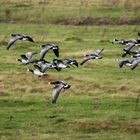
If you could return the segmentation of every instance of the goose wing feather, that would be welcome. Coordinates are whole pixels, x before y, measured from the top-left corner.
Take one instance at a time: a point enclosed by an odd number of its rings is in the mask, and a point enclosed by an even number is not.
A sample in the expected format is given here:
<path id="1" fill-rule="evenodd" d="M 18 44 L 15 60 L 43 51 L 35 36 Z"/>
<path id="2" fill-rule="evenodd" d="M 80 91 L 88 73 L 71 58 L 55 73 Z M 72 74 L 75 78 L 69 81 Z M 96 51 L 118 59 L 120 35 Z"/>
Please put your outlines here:
<path id="1" fill-rule="evenodd" d="M 53 87 L 52 96 L 51 102 L 53 103 L 57 103 L 56 102 L 60 93 L 63 88 L 63 85 L 61 84 L 56 84 L 54 88 Z"/>
<path id="2" fill-rule="evenodd" d="M 11 39 L 9 40 L 7 48 L 8 49 L 18 40 L 23 38 L 23 36 L 22 36 L 16 35 L 18 36 L 15 36 Z"/>
<path id="3" fill-rule="evenodd" d="M 95 56 L 93 55 L 89 55 L 85 57 L 80 64 L 81 65 L 82 65 L 89 60 L 95 58 Z"/>

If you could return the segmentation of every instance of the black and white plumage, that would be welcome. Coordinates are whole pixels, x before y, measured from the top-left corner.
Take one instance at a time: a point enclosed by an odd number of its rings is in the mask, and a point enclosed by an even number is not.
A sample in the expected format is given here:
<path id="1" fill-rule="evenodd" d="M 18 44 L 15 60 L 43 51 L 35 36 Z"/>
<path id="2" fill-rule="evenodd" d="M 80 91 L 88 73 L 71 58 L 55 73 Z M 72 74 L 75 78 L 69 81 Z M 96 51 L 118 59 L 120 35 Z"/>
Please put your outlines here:
<path id="1" fill-rule="evenodd" d="M 65 65 L 71 66 L 74 65 L 77 67 L 78 67 L 78 62 L 76 60 L 72 59 L 62 59 L 61 62 L 62 63 Z"/>
<path id="2" fill-rule="evenodd" d="M 29 71 L 33 74 L 37 75 L 38 76 L 43 76 L 45 74 L 43 73 L 38 69 L 33 70 L 31 69 L 27 69 L 27 71 Z"/>
<path id="3" fill-rule="evenodd" d="M 117 60 L 120 68 L 121 68 L 125 65 L 126 66 L 132 67 L 132 68 L 132 70 L 135 65 L 134 61 L 135 62 L 139 62 L 137 61 L 140 60 L 140 58 L 132 58 L 134 57 L 124 60 Z M 133 65 L 134 66 L 132 66 L 132 65 Z"/>
<path id="4" fill-rule="evenodd" d="M 126 55 L 132 53 L 130 51 L 135 45 L 135 43 L 130 42 L 132 43 L 127 43 L 123 49 L 122 57 L 125 57 Z"/>
<path id="5" fill-rule="evenodd" d="M 72 86 L 70 85 L 64 81 L 60 80 L 57 81 L 51 82 L 48 84 L 53 84 L 54 85 L 52 93 L 52 97 L 51 101 L 52 103 L 56 103 L 56 102 L 61 91 L 62 89 L 66 90 L 64 89 L 68 89 Z"/>
<path id="6" fill-rule="evenodd" d="M 114 39 L 112 42 L 112 44 L 118 44 L 127 45 L 128 43 L 132 43 L 139 44 L 140 42 L 140 38 L 135 38 L 137 39 L 124 40 L 126 39 Z"/>
<path id="7" fill-rule="evenodd" d="M 80 64 L 80 65 L 84 65 L 83 64 L 91 59 L 102 59 L 102 55 L 101 57 L 100 55 L 104 49 L 104 48 L 100 50 L 95 50 L 92 54 L 86 55 L 85 56 L 85 57 Z"/>
<path id="8" fill-rule="evenodd" d="M 69 68 L 69 67 L 74 65 L 78 67 L 78 62 L 76 60 L 72 59 L 53 59 L 53 63 L 56 64 L 57 67 L 60 68 Z"/>
<path id="9" fill-rule="evenodd" d="M 28 59 L 22 59 L 24 58 L 19 59 L 19 58 L 15 60 L 21 62 L 21 63 L 26 65 L 29 61 Z"/>
<path id="10" fill-rule="evenodd" d="M 58 72 L 59 70 L 55 64 L 51 62 L 46 62 L 40 65 L 41 66 L 37 65 L 34 65 L 34 67 L 38 69 L 42 72 L 44 73 L 44 72 L 50 68 L 53 68 L 57 70 Z"/>
<path id="11" fill-rule="evenodd" d="M 135 46 L 140 46 L 140 44 L 137 44 L 132 42 L 127 44 L 126 44 L 124 48 L 123 49 L 122 57 L 125 57 L 128 53 L 129 55 L 132 54 L 136 54 L 138 53 L 130 50 Z"/>
<path id="12" fill-rule="evenodd" d="M 11 35 L 13 38 L 9 40 L 7 48 L 8 49 L 18 40 L 22 40 L 27 41 L 34 42 L 32 38 L 28 36 L 19 34 L 13 34 Z"/>
<path id="13" fill-rule="evenodd" d="M 27 52 L 24 54 L 20 55 L 21 59 L 15 59 L 18 61 L 22 63 L 23 64 L 27 64 L 32 63 L 38 61 L 37 59 L 32 59 L 32 56 L 35 54 L 37 54 L 37 51 L 33 51 L 31 52 Z"/>
<path id="14" fill-rule="evenodd" d="M 59 57 L 59 47 L 57 45 L 53 44 L 44 44 L 46 45 L 41 45 L 41 49 L 40 56 L 39 60 L 43 60 L 47 52 L 48 52 L 51 48 L 56 56 L 57 57 Z"/>
<path id="15" fill-rule="evenodd" d="M 130 40 L 121 39 L 114 39 L 112 42 L 112 44 L 120 44 L 125 45 L 130 42 L 128 41 Z"/>

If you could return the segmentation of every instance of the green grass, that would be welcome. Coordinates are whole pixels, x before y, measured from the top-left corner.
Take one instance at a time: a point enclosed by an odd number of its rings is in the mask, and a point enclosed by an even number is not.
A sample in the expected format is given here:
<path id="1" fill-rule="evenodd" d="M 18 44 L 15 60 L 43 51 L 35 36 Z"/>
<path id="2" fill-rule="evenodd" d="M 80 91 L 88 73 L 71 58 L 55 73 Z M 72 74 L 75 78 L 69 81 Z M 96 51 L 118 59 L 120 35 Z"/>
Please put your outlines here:
<path id="1" fill-rule="evenodd" d="M 122 18 L 123 20 L 128 19 L 134 17 L 132 18 L 138 19 L 140 15 L 139 16 L 139 12 L 140 2 L 137 0 L 135 0 L 135 2 L 123 0 L 124 1 L 119 1 L 117 2 L 113 0 L 107 1 L 100 0 L 98 1 L 92 0 L 84 1 L 80 0 L 76 2 L 73 0 L 66 2 L 62 0 L 56 1 L 52 1 L 50 0 L 46 2 L 44 1 L 27 1 L 27 2 L 23 0 L 22 3 L 16 0 L 15 1 L 7 2 L 3 1 L 5 0 L 1 0 L 0 4 L 3 5 L 0 10 L 0 20 L 4 22 L 7 21 L 13 22 L 28 23 L 26 22 L 33 23 L 53 23 L 59 20 L 59 19 L 72 18 L 73 20 L 77 20 L 81 19 L 81 20 L 85 17 L 105 17 L 105 19 L 110 18 L 118 18 L 116 19 Z"/>
<path id="2" fill-rule="evenodd" d="M 139 3 L 135 1 L 136 5 L 132 3 L 132 9 L 130 0 L 127 5 L 126 0 L 120 1 L 118 3 L 112 0 L 110 2 L 99 0 L 100 1 L 95 0 L 87 1 L 81 4 L 81 1 L 69 0 L 67 3 L 62 0 L 47 1 L 47 2 L 39 0 L 29 2 L 22 0 L 11 0 L 5 1 L 1 0 L 0 4 L 4 5 L 0 8 L 0 53 L 1 51 L 0 66 L 0 139 L 5 140 L 37 140 L 35 139 L 44 140 L 96 140 L 139 140 L 140 136 L 140 102 L 136 104 L 136 100 L 140 91 L 139 82 L 140 84 L 139 67 L 132 71 L 129 67 L 119 68 L 116 59 L 121 58 L 122 46 L 120 45 L 114 45 L 110 42 L 115 38 L 124 39 L 138 38 L 137 34 L 140 30 L 139 25 L 122 25 L 80 26 L 51 24 L 53 20 L 68 17 L 80 18 L 86 16 L 95 17 L 113 17 L 118 18 L 125 14 L 129 17 L 135 17 L 135 13 L 134 8 L 138 7 Z M 76 59 L 79 63 L 83 59 L 83 55 L 98 49 L 104 48 L 103 59 L 99 60 L 92 60 L 77 68 L 64 69 L 60 72 L 56 72 L 55 70 L 47 70 L 48 77 L 38 77 L 26 71 L 29 68 L 33 68 L 33 65 L 22 65 L 15 60 L 24 52 L 35 50 L 40 50 L 39 46 L 46 43 L 56 43 L 60 48 L 60 58 L 69 58 Z M 52 86 L 48 84 L 50 81 L 62 79 L 71 84 L 71 88 L 61 93 L 56 104 L 54 105 L 50 103 L 52 90 Z M 33 43 L 22 41 L 18 41 L 8 50 L 6 50 L 7 43 L 10 38 L 12 33 L 15 34 L 17 33 L 26 34 L 32 37 L 36 41 Z M 51 50 L 45 59 L 51 61 L 55 57 Z M 15 20 L 15 24 L 3 20 L 9 17 L 11 20 Z M 41 21 L 41 24 L 36 23 L 37 19 Z M 28 20 L 34 21 L 29 23 Z M 10 9 L 10 13 L 6 11 Z"/>
<path id="3" fill-rule="evenodd" d="M 28 139 L 38 138 L 41 139 L 78 139 L 76 138 L 84 139 L 87 135 L 87 139 L 92 139 L 95 134 L 98 139 L 103 138 L 100 136 L 104 136 L 103 140 L 104 139 L 127 139 L 128 137 L 138 139 L 139 125 L 138 117 L 139 111 L 134 109 L 135 103 L 135 99 L 127 98 L 101 97 L 103 98 L 81 97 L 65 97 L 60 99 L 57 105 L 50 104 L 48 100 L 43 100 L 42 96 L 34 97 L 29 97 L 27 94 L 25 100 L 24 97 L 9 100 L 9 99 L 0 99 L 1 111 L 1 120 L 0 124 L 1 130 L 1 136 L 5 136 L 11 139 L 17 139 L 20 137 L 25 140 L 28 136 Z M 118 132 L 120 136 L 118 138 Z"/>
<path id="4" fill-rule="evenodd" d="M 120 69 L 114 59 L 121 58 L 121 45 L 113 45 L 109 42 L 115 37 L 122 38 L 130 38 L 137 37 L 138 26 L 102 26 L 102 28 L 97 26 L 82 27 L 74 26 L 63 26 L 28 24 L 24 25 L 18 24 L 1 24 L 1 32 L 2 44 L 0 49 L 1 53 L 0 82 L 1 89 L 0 94 L 0 135 L 1 139 L 51 139 L 130 139 L 139 139 L 140 126 L 139 117 L 140 113 L 139 102 L 136 108 L 136 99 L 139 92 L 139 67 L 132 71 L 128 68 L 124 68 Z M 26 69 L 33 66 L 32 65 L 26 66 L 22 65 L 14 60 L 20 56 L 20 54 L 30 50 L 38 50 L 40 45 L 49 42 L 56 42 L 60 47 L 60 58 L 75 58 L 79 62 L 82 60 L 83 54 L 88 53 L 96 49 L 104 47 L 103 59 L 98 61 L 90 61 L 83 66 L 76 68 L 65 69 L 60 72 L 56 72 L 55 70 L 50 70 L 46 73 L 49 74 L 49 78 L 39 78 L 27 72 Z M 71 89 L 62 93 L 60 96 L 56 105 L 52 105 L 50 102 L 52 86 L 48 85 L 49 80 L 56 80 L 59 79 L 64 79 L 72 85 Z M 9 39 L 11 33 L 17 33 L 19 32 L 28 34 L 33 37 L 36 42 L 35 44 L 19 41 L 16 42 L 12 48 L 8 51 L 5 49 L 6 43 Z M 51 61 L 54 57 L 50 50 L 50 54 L 45 58 Z M 80 37 L 80 41 L 76 39 Z M 45 31 L 42 33 L 42 28 Z M 68 40 L 66 40 L 71 37 L 73 38 Z"/>

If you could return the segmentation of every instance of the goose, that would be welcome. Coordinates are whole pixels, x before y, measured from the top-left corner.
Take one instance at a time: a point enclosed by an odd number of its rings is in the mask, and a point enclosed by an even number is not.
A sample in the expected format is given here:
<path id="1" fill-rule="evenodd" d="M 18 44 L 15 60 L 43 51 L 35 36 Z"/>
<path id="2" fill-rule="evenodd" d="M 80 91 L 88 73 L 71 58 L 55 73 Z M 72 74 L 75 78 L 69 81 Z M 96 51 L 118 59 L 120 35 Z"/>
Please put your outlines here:
<path id="1" fill-rule="evenodd" d="M 50 68 L 55 68 L 58 72 L 59 70 L 55 64 L 51 62 L 46 62 L 40 65 L 41 66 L 37 65 L 34 65 L 34 67 L 38 69 L 42 72 L 44 73 L 44 72 Z"/>
<path id="2" fill-rule="evenodd" d="M 85 57 L 80 64 L 81 65 L 82 65 L 86 62 L 91 59 L 102 59 L 102 55 L 101 57 L 100 55 L 104 49 L 104 48 L 100 50 L 95 50 L 92 54 L 86 55 L 85 56 Z"/>
<path id="3" fill-rule="evenodd" d="M 26 65 L 27 63 L 28 65 L 29 60 L 27 59 L 22 59 L 24 58 L 20 59 L 19 58 L 15 60 L 20 62 L 21 62 L 21 63 Z"/>
<path id="4" fill-rule="evenodd" d="M 73 65 L 77 66 L 78 68 L 78 62 L 76 60 L 68 59 L 53 59 L 53 63 L 55 63 L 58 67 L 63 68 L 68 68 Z"/>
<path id="5" fill-rule="evenodd" d="M 123 49 L 122 57 L 124 57 L 128 54 L 130 54 L 130 50 L 135 46 L 135 43 L 130 42 L 132 43 L 127 43 Z"/>
<path id="6" fill-rule="evenodd" d="M 59 47 L 57 45 L 53 44 L 44 44 L 46 45 L 41 45 L 41 49 L 40 56 L 39 60 L 43 60 L 47 52 L 48 52 L 51 48 L 56 56 L 57 57 L 59 57 Z"/>
<path id="7" fill-rule="evenodd" d="M 11 34 L 11 35 L 13 38 L 9 40 L 7 48 L 8 51 L 10 47 L 18 40 L 22 40 L 27 41 L 34 42 L 32 38 L 28 36 L 19 34 Z"/>
<path id="8" fill-rule="evenodd" d="M 120 44 L 125 45 L 130 42 L 127 40 L 121 39 L 117 39 L 115 38 L 112 42 L 112 44 Z"/>
<path id="9" fill-rule="evenodd" d="M 72 86 L 70 85 L 64 81 L 62 80 L 56 80 L 58 81 L 50 82 L 49 83 L 49 84 L 53 84 L 54 85 L 52 93 L 52 97 L 51 101 L 54 105 L 55 104 L 62 89 L 65 89 L 63 90 L 68 89 Z"/>
<path id="10" fill-rule="evenodd" d="M 32 59 L 32 57 L 34 54 L 37 54 L 37 51 L 27 52 L 25 54 L 22 54 L 20 55 L 21 59 L 18 58 L 18 59 L 15 59 L 23 64 L 28 64 L 36 60 L 35 59 Z M 37 61 L 37 60 L 36 61 Z"/>
<path id="11" fill-rule="evenodd" d="M 122 57 L 124 57 L 128 54 L 133 54 L 135 52 L 129 51 L 135 46 L 140 46 L 140 44 L 137 44 L 132 42 L 127 44 L 126 44 L 124 48 L 123 49 Z"/>
<path id="12" fill-rule="evenodd" d="M 58 59 L 53 59 L 53 62 L 60 70 L 64 68 L 69 68 L 71 66 L 67 66 L 69 65 L 63 63 L 62 60 Z"/>
<path id="13" fill-rule="evenodd" d="M 70 66 L 75 65 L 77 68 L 78 66 L 78 62 L 76 60 L 72 59 L 64 59 L 63 58 L 62 63 L 68 65 L 72 65 Z"/>
<path id="14" fill-rule="evenodd" d="M 27 69 L 27 71 L 31 72 L 31 73 L 36 75 L 39 76 L 43 76 L 45 74 L 38 69 L 33 70 L 31 69 Z"/>
<path id="15" fill-rule="evenodd" d="M 119 60 L 117 59 L 120 69 L 121 68 L 125 65 L 126 66 L 130 66 L 131 67 L 134 61 L 135 61 L 140 58 L 128 58 L 130 59 L 123 60 Z"/>
<path id="16" fill-rule="evenodd" d="M 128 43 L 132 43 L 139 44 L 140 42 L 140 38 L 137 38 L 135 39 L 126 40 L 122 39 L 114 39 L 112 42 L 112 44 L 118 44 L 127 45 Z"/>
<path id="17" fill-rule="evenodd" d="M 27 65 L 33 63 L 37 63 L 42 62 L 40 60 L 36 59 L 27 59 L 27 58 L 23 56 L 22 55 L 20 60 L 19 58 L 15 60 L 18 61 L 22 63 L 23 64 Z M 42 59 L 42 61 L 43 61 L 43 60 Z"/>

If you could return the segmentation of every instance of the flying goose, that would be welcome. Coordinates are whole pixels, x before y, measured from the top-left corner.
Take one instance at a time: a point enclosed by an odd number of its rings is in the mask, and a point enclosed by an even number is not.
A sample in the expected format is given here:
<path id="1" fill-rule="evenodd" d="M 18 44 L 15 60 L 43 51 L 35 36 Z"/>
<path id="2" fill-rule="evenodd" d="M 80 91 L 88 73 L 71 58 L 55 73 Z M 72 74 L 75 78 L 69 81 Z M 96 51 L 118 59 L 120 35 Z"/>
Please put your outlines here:
<path id="1" fill-rule="evenodd" d="M 33 69 L 28 69 L 26 70 L 31 72 L 31 73 L 39 76 L 43 76 L 45 74 L 43 73 L 38 69 L 32 70 Z"/>
<path id="2" fill-rule="evenodd" d="M 18 59 L 15 59 L 23 64 L 27 65 L 27 64 L 31 64 L 31 63 L 39 63 L 39 62 L 42 62 L 43 60 L 42 61 L 37 59 L 27 59 L 26 57 L 23 56 L 23 57 L 21 56 L 21 59 L 18 58 Z M 44 61 L 45 61 L 45 60 Z"/>
<path id="3" fill-rule="evenodd" d="M 58 72 L 59 70 L 55 64 L 51 62 L 46 62 L 40 65 L 41 66 L 37 65 L 34 65 L 34 67 L 38 69 L 42 72 L 44 73 L 44 72 L 50 68 L 53 68 L 57 70 Z"/>
<path id="4" fill-rule="evenodd" d="M 140 38 L 137 38 L 135 39 L 126 40 L 122 39 L 114 39 L 112 42 L 112 44 L 120 44 L 125 45 L 129 43 L 133 43 L 138 44 L 140 43 Z"/>
<path id="5" fill-rule="evenodd" d="M 130 50 L 135 46 L 135 43 L 130 42 L 132 43 L 127 43 L 123 49 L 122 57 L 124 57 L 128 54 L 130 54 Z"/>
<path id="6" fill-rule="evenodd" d="M 82 65 L 86 62 L 91 59 L 102 59 L 102 55 L 101 57 L 100 55 L 104 49 L 104 48 L 100 50 L 95 50 L 92 54 L 86 55 L 85 56 L 85 57 L 80 64 L 81 65 Z"/>
<path id="7" fill-rule="evenodd" d="M 59 56 L 59 47 L 57 45 L 53 44 L 44 44 L 46 45 L 41 45 L 41 49 L 42 48 L 40 53 L 40 57 L 39 60 L 43 60 L 47 52 L 51 49 L 52 49 L 54 53 L 58 58 Z"/>
<path id="8" fill-rule="evenodd" d="M 77 66 L 78 68 L 78 62 L 76 60 L 68 59 L 53 59 L 53 63 L 57 65 L 57 67 L 62 68 L 68 68 L 73 65 Z"/>
<path id="9" fill-rule="evenodd" d="M 21 59 L 15 59 L 18 61 L 22 63 L 23 64 L 28 64 L 32 62 L 33 61 L 35 61 L 35 59 L 32 59 L 32 56 L 35 54 L 37 54 L 37 51 L 33 51 L 31 52 L 27 52 L 24 54 L 20 55 Z M 37 60 L 36 59 L 36 61 L 37 61 Z"/>
<path id="10" fill-rule="evenodd" d="M 123 66 L 123 65 L 128 66 L 132 66 L 133 62 L 138 60 L 140 58 L 132 58 L 134 57 L 124 60 L 117 60 L 120 68 L 124 67 Z"/>
<path id="11" fill-rule="evenodd" d="M 70 66 L 75 65 L 77 68 L 78 66 L 78 62 L 74 59 L 64 59 L 63 58 L 62 63 L 68 65 L 72 65 Z"/>
<path id="12" fill-rule="evenodd" d="M 126 44 L 123 50 L 122 57 L 124 57 L 128 54 L 132 54 L 136 52 L 132 52 L 131 49 L 135 46 L 140 46 L 140 44 L 137 44 L 132 42 L 127 44 Z"/>
<path id="13" fill-rule="evenodd" d="M 120 44 L 125 45 L 130 42 L 127 40 L 121 39 L 117 39 L 115 38 L 112 42 L 112 44 Z"/>
<path id="14" fill-rule="evenodd" d="M 56 103 L 56 102 L 61 91 L 62 89 L 66 90 L 64 89 L 68 89 L 72 86 L 70 85 L 64 81 L 60 80 L 57 81 L 51 82 L 48 84 L 53 84 L 54 85 L 52 93 L 52 97 L 51 101 L 52 103 Z"/>
<path id="15" fill-rule="evenodd" d="M 7 48 L 8 49 L 18 40 L 22 40 L 27 41 L 34 42 L 32 38 L 28 36 L 19 34 L 11 34 L 11 35 L 13 38 L 9 40 Z"/>

